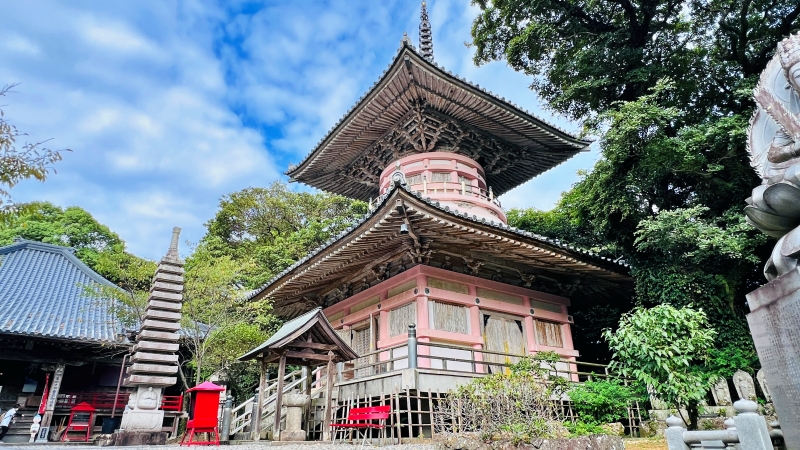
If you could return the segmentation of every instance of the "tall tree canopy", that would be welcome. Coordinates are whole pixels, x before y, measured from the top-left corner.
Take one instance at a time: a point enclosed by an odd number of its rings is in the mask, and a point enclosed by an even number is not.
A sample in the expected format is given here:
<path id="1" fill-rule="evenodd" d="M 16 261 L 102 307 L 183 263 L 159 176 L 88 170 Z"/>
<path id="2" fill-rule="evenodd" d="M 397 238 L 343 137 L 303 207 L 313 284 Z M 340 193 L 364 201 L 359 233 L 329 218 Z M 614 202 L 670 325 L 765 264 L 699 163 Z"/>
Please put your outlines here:
<path id="1" fill-rule="evenodd" d="M 138 257 L 127 252 L 123 240 L 106 226 L 100 223 L 87 211 L 77 206 L 62 208 L 47 202 L 32 202 L 25 204 L 21 204 L 18 212 L 7 215 L 6 220 L 0 223 L 0 245 L 8 245 L 17 237 L 25 239 L 75 248 L 77 257 L 91 268 L 112 282 L 127 290 L 147 290 L 155 269 L 155 263 Z"/>
<path id="2" fill-rule="evenodd" d="M 202 241 L 212 254 L 229 256 L 244 266 L 241 282 L 251 289 L 262 285 L 278 273 L 351 224 L 354 219 L 366 213 L 366 203 L 340 196 L 322 193 L 295 192 L 288 189 L 286 183 L 276 182 L 266 188 L 249 188 L 225 196 L 220 202 L 220 208 L 215 217 L 206 224 L 208 231 Z"/>
<path id="3" fill-rule="evenodd" d="M 719 372 L 730 372 L 733 366 L 757 364 L 744 317 L 744 295 L 762 282 L 759 266 L 767 258 L 769 242 L 742 222 L 742 203 L 759 180 L 750 167 L 745 145 L 746 126 L 754 108 L 751 91 L 782 37 L 800 29 L 800 4 L 795 0 L 563 0 L 473 0 L 482 9 L 472 28 L 476 64 L 505 59 L 512 68 L 532 76 L 532 87 L 553 111 L 583 122 L 583 134 L 599 136 L 602 157 L 591 172 L 585 174 L 553 211 L 519 211 L 509 214 L 510 223 L 548 236 L 570 239 L 615 258 L 623 257 L 633 265 L 637 303 L 646 306 L 668 303 L 677 306 L 692 304 L 702 307 L 717 332 L 713 357 Z M 592 310 L 576 313 L 576 329 L 598 336 L 599 329 L 578 321 L 592 317 Z"/>

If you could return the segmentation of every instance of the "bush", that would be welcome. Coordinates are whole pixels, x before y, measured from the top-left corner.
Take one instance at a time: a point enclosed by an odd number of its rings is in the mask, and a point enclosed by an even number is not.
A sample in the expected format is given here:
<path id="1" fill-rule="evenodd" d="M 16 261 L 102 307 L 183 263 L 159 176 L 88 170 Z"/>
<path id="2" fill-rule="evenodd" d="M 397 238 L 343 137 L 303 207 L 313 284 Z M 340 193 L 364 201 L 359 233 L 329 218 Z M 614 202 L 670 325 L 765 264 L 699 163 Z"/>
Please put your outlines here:
<path id="1" fill-rule="evenodd" d="M 570 433 L 570 437 L 575 437 L 580 436 L 602 434 L 606 434 L 606 432 L 600 425 L 592 423 L 586 423 L 578 419 L 575 423 L 568 421 L 564 423 L 565 427 Z"/>
<path id="2" fill-rule="evenodd" d="M 581 422 L 598 425 L 617 421 L 627 416 L 627 409 L 629 405 L 640 398 L 635 389 L 624 385 L 618 379 L 607 379 L 598 381 L 589 381 L 575 386 L 568 393 L 574 411 Z"/>
<path id="3" fill-rule="evenodd" d="M 509 441 L 515 444 L 534 443 L 542 439 L 564 437 L 568 433 L 561 421 L 560 411 L 552 400 L 564 394 L 570 385 L 567 379 L 551 375 L 559 358 L 554 352 L 542 352 L 533 357 L 526 357 L 510 368 L 509 373 L 494 374 L 474 380 L 448 395 L 436 408 L 434 419 L 437 434 L 443 436 L 467 433 L 478 436 L 482 441 L 501 440 Z"/>

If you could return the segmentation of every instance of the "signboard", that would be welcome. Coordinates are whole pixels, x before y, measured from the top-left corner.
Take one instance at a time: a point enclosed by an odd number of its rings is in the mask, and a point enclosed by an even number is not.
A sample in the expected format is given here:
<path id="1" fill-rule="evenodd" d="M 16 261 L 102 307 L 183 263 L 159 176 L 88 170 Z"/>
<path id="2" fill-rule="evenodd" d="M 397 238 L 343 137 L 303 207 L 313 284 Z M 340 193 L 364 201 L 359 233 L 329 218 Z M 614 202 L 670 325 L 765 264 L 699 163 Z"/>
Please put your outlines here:
<path id="1" fill-rule="evenodd" d="M 59 364 L 56 368 L 53 378 L 52 384 L 50 388 L 50 394 L 47 399 L 46 407 L 46 411 L 54 411 L 57 399 L 57 395 L 60 389 L 60 385 L 64 376 L 65 366 L 64 364 Z"/>
<path id="2" fill-rule="evenodd" d="M 50 427 L 40 427 L 40 428 L 36 437 L 36 441 L 34 442 L 47 442 L 50 429 Z"/>

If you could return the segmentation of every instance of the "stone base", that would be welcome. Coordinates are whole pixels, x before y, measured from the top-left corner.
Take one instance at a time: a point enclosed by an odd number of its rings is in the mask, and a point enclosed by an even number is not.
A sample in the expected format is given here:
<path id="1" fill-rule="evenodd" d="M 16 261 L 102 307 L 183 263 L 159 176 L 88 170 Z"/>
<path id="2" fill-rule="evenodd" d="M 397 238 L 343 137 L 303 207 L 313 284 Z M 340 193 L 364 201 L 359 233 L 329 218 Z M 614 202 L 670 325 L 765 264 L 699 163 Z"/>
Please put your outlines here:
<path id="1" fill-rule="evenodd" d="M 108 435 L 102 435 L 97 441 L 97 445 L 102 446 L 139 446 L 162 445 L 166 445 L 168 432 L 131 432 L 121 431 L 121 432 Z"/>
<path id="2" fill-rule="evenodd" d="M 124 411 L 123 415 L 120 430 L 127 432 L 160 432 L 163 424 L 164 414 L 164 410 L 135 410 Z"/>
<path id="3" fill-rule="evenodd" d="M 800 423 L 800 379 L 797 375 L 800 371 L 800 329 L 797 322 L 800 317 L 800 269 L 794 269 L 750 293 L 747 297 L 751 313 L 746 316 L 759 358 L 779 421 L 783 424 L 789 424 L 782 427 L 786 448 L 800 448 L 800 427 L 791 425 Z"/>
<path id="4" fill-rule="evenodd" d="M 280 432 L 280 441 L 305 441 L 306 437 L 306 432 L 303 430 L 284 430 Z"/>

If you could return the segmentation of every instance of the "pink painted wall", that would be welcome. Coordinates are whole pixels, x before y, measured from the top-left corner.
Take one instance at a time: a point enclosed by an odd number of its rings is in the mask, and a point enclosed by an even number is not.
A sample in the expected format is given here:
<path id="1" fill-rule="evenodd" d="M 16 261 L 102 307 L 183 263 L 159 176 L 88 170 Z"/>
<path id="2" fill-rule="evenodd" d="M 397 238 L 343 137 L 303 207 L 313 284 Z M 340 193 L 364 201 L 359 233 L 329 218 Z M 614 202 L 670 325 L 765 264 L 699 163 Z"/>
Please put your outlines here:
<path id="1" fill-rule="evenodd" d="M 386 193 L 392 183 L 391 176 L 398 168 L 405 175 L 409 188 L 440 203 L 443 207 L 448 206 L 452 209 L 467 213 L 478 218 L 507 223 L 506 217 L 499 200 L 491 194 L 485 181 L 483 168 L 475 161 L 465 156 L 453 153 L 441 152 L 428 152 L 406 156 L 387 166 L 381 174 L 380 183 L 380 194 Z M 450 182 L 433 182 L 434 173 L 450 173 Z M 466 179 L 464 186 L 459 180 L 459 176 Z M 422 181 L 423 176 L 426 181 Z"/>
<path id="2" fill-rule="evenodd" d="M 390 337 L 389 311 L 412 302 L 417 303 L 417 337 L 420 342 L 438 342 L 481 350 L 485 344 L 481 333 L 483 312 L 501 313 L 522 319 L 528 354 L 533 354 L 539 351 L 552 350 L 567 359 L 573 360 L 580 354 L 573 347 L 568 315 L 569 299 L 562 297 L 441 269 L 420 265 L 408 270 L 325 309 L 324 312 L 329 319 L 343 313 L 342 317 L 331 321 L 334 328 L 340 329 L 362 321 L 373 315 L 378 317 L 379 326 L 378 349 L 393 346 L 407 341 L 407 333 Z M 433 329 L 430 323 L 428 304 L 429 300 L 466 306 L 469 312 L 470 329 L 468 334 L 455 333 Z M 536 318 L 560 324 L 563 348 L 548 347 L 536 342 L 534 324 Z M 428 286 L 428 277 L 455 282 L 468 286 L 468 295 Z M 521 305 L 477 296 L 478 288 L 486 289 L 521 298 Z M 380 295 L 379 303 L 350 314 L 350 307 Z M 388 291 L 413 280 L 415 286 L 388 298 Z M 557 312 L 534 308 L 532 315 L 531 300 L 549 303 L 553 309 L 561 309 Z M 429 367 L 430 358 L 419 358 L 420 367 Z M 425 346 L 419 346 L 419 355 L 427 355 L 430 349 Z"/>

